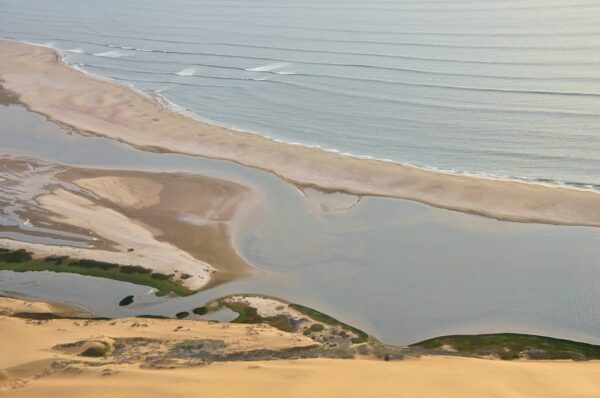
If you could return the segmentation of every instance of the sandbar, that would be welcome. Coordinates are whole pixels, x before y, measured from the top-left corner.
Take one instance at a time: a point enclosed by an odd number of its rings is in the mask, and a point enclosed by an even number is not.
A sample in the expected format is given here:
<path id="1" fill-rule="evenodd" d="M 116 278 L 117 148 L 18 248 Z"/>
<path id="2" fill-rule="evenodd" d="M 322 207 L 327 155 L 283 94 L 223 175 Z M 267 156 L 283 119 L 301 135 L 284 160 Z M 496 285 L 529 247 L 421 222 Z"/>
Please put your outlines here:
<path id="1" fill-rule="evenodd" d="M 61 124 L 71 126 L 83 134 L 91 134 L 115 139 L 143 149 L 161 152 L 173 152 L 234 161 L 240 164 L 269 171 L 294 184 L 362 195 L 374 195 L 408 199 L 443 208 L 505 220 L 569 225 L 600 226 L 600 192 L 595 190 L 446 173 L 390 162 L 359 158 L 277 141 L 258 135 L 212 125 L 171 110 L 158 99 L 138 92 L 124 85 L 84 73 L 67 65 L 58 52 L 50 48 L 0 39 L 0 77 L 4 89 L 10 91 L 27 107 Z"/>

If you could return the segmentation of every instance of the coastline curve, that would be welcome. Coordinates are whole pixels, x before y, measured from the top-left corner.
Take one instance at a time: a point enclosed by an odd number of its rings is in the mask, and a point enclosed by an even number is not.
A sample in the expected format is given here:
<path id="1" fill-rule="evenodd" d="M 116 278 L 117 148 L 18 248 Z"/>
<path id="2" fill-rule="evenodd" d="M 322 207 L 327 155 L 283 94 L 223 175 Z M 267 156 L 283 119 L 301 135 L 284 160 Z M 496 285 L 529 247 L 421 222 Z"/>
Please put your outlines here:
<path id="1" fill-rule="evenodd" d="M 212 125 L 170 109 L 157 98 L 141 93 L 130 87 L 85 73 L 67 65 L 56 50 L 41 46 L 0 39 L 0 78 L 5 89 L 15 93 L 23 104 L 33 111 L 44 115 L 54 121 L 72 127 L 81 133 L 112 138 L 139 148 L 159 152 L 172 152 L 232 161 L 242 165 L 268 171 L 293 184 L 361 195 L 381 196 L 412 200 L 436 207 L 510 221 L 567 225 L 600 226 L 600 191 L 595 190 L 533 182 L 442 172 L 383 160 L 359 158 L 316 148 L 290 144 L 259 135 Z"/>

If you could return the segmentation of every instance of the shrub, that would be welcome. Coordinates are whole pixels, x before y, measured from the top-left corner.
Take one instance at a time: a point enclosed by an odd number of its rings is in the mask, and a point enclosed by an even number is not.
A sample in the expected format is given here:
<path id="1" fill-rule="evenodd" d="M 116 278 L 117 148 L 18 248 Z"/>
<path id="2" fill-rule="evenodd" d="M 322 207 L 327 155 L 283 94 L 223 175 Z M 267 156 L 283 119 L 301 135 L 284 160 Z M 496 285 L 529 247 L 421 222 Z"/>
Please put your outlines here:
<path id="1" fill-rule="evenodd" d="M 119 306 L 126 306 L 132 304 L 134 301 L 134 297 L 133 295 L 129 295 L 124 298 L 119 302 Z"/>
<path id="2" fill-rule="evenodd" d="M 169 279 L 169 275 L 167 275 L 159 273 L 154 273 L 150 276 L 154 279 L 162 280 L 166 280 Z"/>
<path id="3" fill-rule="evenodd" d="M 103 270 L 107 270 L 111 269 L 116 268 L 119 266 L 116 264 L 100 261 L 86 259 L 82 259 L 72 263 L 70 264 L 73 265 L 85 268 L 99 268 Z"/>
<path id="4" fill-rule="evenodd" d="M 151 270 L 137 265 L 124 265 L 120 267 L 120 271 L 127 274 L 137 273 L 148 274 L 152 272 Z"/>
<path id="5" fill-rule="evenodd" d="M 44 261 L 47 262 L 51 262 L 57 264 L 55 265 L 60 265 L 67 261 L 69 258 L 69 256 L 64 256 L 52 255 L 44 258 Z"/>
<path id="6" fill-rule="evenodd" d="M 313 324 L 310 326 L 310 330 L 314 332 L 319 332 L 324 330 L 324 325 L 319 323 L 315 324 Z"/>
<path id="7" fill-rule="evenodd" d="M 14 251 L 10 251 L 9 249 L 2 249 L 0 252 L 0 261 L 11 263 L 17 263 L 24 262 L 32 260 L 32 253 L 27 251 L 23 249 L 19 249 Z"/>
<path id="8" fill-rule="evenodd" d="M 194 308 L 192 312 L 197 315 L 204 315 L 208 313 L 208 311 L 207 307 L 203 307 Z"/>
<path id="9" fill-rule="evenodd" d="M 178 312 L 175 316 L 177 317 L 175 318 L 181 319 L 186 318 L 190 315 L 189 312 L 185 311 L 181 311 L 183 312 Z"/>

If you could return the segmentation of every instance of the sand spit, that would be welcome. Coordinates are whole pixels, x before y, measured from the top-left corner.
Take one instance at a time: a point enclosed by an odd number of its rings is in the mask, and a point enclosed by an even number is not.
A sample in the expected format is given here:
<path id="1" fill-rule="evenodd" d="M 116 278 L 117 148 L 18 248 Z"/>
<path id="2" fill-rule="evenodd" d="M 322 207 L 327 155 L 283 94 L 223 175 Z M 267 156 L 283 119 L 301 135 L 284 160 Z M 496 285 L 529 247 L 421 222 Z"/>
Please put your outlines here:
<path id="1" fill-rule="evenodd" d="M 0 76 L 6 89 L 18 94 L 20 100 L 32 110 L 45 115 L 58 122 L 76 128 L 83 133 L 99 135 L 119 140 L 141 148 L 157 151 L 168 151 L 235 161 L 244 165 L 271 171 L 285 179 L 296 184 L 343 191 L 363 195 L 377 195 L 409 199 L 444 208 L 507 220 L 574 225 L 600 226 L 600 192 L 540 184 L 442 173 L 383 161 L 361 159 L 323 151 L 319 149 L 286 144 L 253 134 L 236 131 L 204 123 L 170 110 L 156 99 L 139 93 L 126 86 L 91 76 L 67 66 L 53 49 L 0 39 Z"/>
<path id="2" fill-rule="evenodd" d="M 17 318 L 0 315 L 0 329 L 3 333 L 0 342 L 0 395 L 8 397 L 122 397 L 141 396 L 147 397 L 196 396 L 200 390 L 203 397 L 304 397 L 308 396 L 379 397 L 542 397 L 595 396 L 600 389 L 600 362 L 544 361 L 507 361 L 449 357 L 423 357 L 389 362 L 367 359 L 313 359 L 249 361 L 243 359 L 258 352 L 275 354 L 291 350 L 301 351 L 315 346 L 315 342 L 301 335 L 284 332 L 265 325 L 222 324 L 213 322 L 133 318 L 113 320 L 73 319 L 38 320 Z M 222 362 L 194 361 L 187 354 L 218 350 L 239 359 Z M 28 303 L 0 297 L 0 311 L 28 307 Z M 166 358 L 170 360 L 158 362 L 152 358 Z"/>
<path id="3" fill-rule="evenodd" d="M 48 164 L 35 160 L 3 158 L 0 162 L 0 169 L 13 180 L 17 179 L 18 171 L 24 169 L 52 171 L 53 177 L 48 186 L 40 186 L 41 194 L 21 206 L 28 211 L 27 218 L 34 224 L 50 224 L 67 231 L 71 230 L 95 236 L 94 247 L 84 248 L 29 243 L 0 239 L 0 247 L 12 249 L 25 249 L 40 257 L 54 255 L 132 265 L 140 265 L 166 275 L 174 274 L 174 278 L 192 291 L 249 273 L 251 268 L 238 255 L 231 242 L 231 230 L 243 214 L 258 201 L 252 189 L 233 182 L 199 175 L 71 168 Z"/>
<path id="4" fill-rule="evenodd" d="M 68 317 L 85 318 L 93 316 L 84 310 L 60 303 L 54 303 L 43 301 L 38 301 L 24 300 L 0 296 L 0 315 L 5 316 L 13 316 L 16 314 L 52 314 L 61 317 Z"/>

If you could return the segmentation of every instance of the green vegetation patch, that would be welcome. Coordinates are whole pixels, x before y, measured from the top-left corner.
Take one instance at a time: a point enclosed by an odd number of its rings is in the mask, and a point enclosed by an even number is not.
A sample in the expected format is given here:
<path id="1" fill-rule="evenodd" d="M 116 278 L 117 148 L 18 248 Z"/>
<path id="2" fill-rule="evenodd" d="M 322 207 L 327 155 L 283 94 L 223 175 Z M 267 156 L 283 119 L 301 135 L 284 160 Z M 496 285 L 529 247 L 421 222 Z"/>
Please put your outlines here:
<path id="1" fill-rule="evenodd" d="M 314 309 L 297 304 L 289 304 L 289 308 L 290 307 L 294 309 L 303 314 L 308 316 L 314 320 L 325 324 L 335 326 L 339 326 L 354 333 L 358 336 L 352 339 L 352 343 L 359 344 L 368 341 L 368 334 L 358 329 L 346 324 L 341 322 L 334 318 L 328 315 L 322 313 Z"/>
<path id="2" fill-rule="evenodd" d="M 254 324 L 264 323 L 283 331 L 290 332 L 294 332 L 294 327 L 286 316 L 282 315 L 271 317 L 262 317 L 258 314 L 257 309 L 244 303 L 222 301 L 222 305 L 239 314 L 231 323 Z"/>
<path id="3" fill-rule="evenodd" d="M 192 312 L 195 314 L 200 316 L 205 315 L 208 313 L 208 308 L 204 306 L 200 307 L 198 307 L 193 309 Z"/>
<path id="4" fill-rule="evenodd" d="M 183 319 L 189 317 L 190 313 L 186 311 L 181 311 L 183 312 L 179 312 L 174 316 L 179 319 Z"/>
<path id="5" fill-rule="evenodd" d="M 133 303 L 134 301 L 134 297 L 133 295 L 129 295 L 125 297 L 119 302 L 119 306 L 127 306 Z"/>
<path id="6" fill-rule="evenodd" d="M 28 252 L 24 249 L 20 249 L 12 251 L 4 248 L 0 248 L 0 262 L 9 263 L 19 263 L 33 260 L 32 259 L 32 253 Z"/>
<path id="7" fill-rule="evenodd" d="M 414 344 L 410 346 L 428 349 L 443 349 L 446 345 L 461 354 L 479 356 L 495 355 L 506 360 L 521 358 L 538 359 L 562 359 L 583 360 L 600 359 L 600 346 L 579 342 L 542 336 L 508 333 L 498 334 L 464 335 L 444 336 L 427 340 Z"/>
<path id="8" fill-rule="evenodd" d="M 123 265 L 87 259 L 71 259 L 67 256 L 49 256 L 43 259 L 34 259 L 32 254 L 22 249 L 16 250 L 0 249 L 0 270 L 8 270 L 18 272 L 43 271 L 64 272 L 105 278 L 149 286 L 158 290 L 157 295 L 162 296 L 172 293 L 181 296 L 188 296 L 195 292 L 173 280 L 173 276 L 155 273 L 151 270 L 138 265 Z"/>

